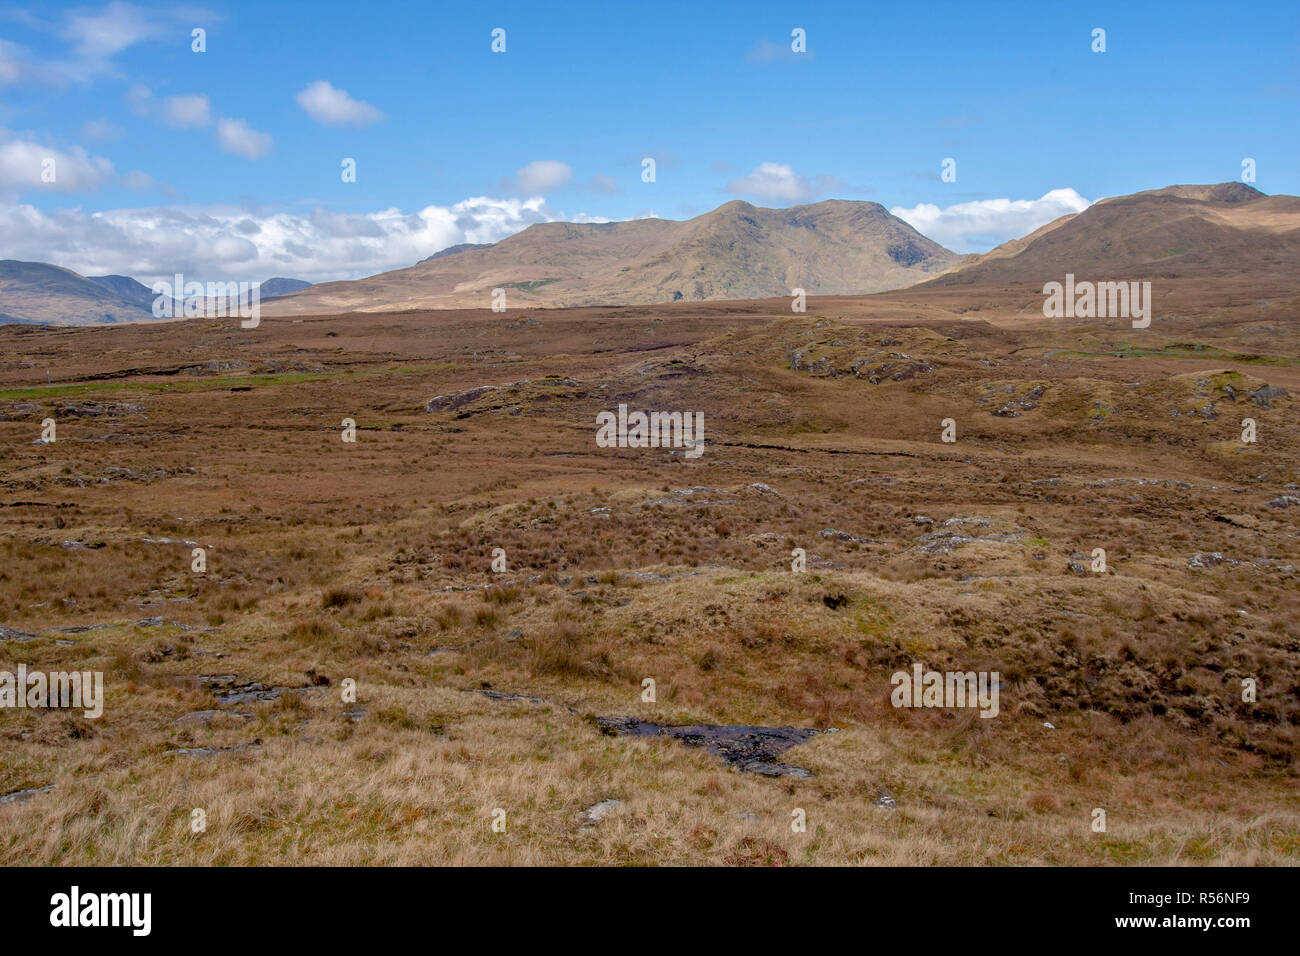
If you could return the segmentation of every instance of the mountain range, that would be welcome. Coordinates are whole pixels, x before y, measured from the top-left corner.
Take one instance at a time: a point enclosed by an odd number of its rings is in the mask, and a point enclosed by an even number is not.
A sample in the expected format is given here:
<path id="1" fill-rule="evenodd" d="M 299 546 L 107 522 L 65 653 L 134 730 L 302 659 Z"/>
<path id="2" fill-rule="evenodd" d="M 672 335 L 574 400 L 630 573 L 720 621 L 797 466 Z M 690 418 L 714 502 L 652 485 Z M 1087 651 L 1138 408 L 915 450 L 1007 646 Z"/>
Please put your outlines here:
<path id="1" fill-rule="evenodd" d="M 279 302 L 268 314 L 490 307 L 494 289 L 505 289 L 507 307 L 640 304 L 788 296 L 795 287 L 812 294 L 864 294 L 907 286 L 941 273 L 960 257 L 922 235 L 877 203 L 832 200 L 780 209 L 764 209 L 736 200 L 688 221 L 642 219 L 600 224 L 539 223 L 495 244 L 448 250 L 410 267 L 355 281 L 323 283 Z"/>
<path id="2" fill-rule="evenodd" d="M 735 200 L 690 220 L 641 219 L 610 223 L 541 222 L 494 244 L 463 243 L 442 250 L 409 267 L 361 279 L 313 284 L 279 277 L 262 283 L 263 314 L 267 316 L 490 307 L 496 290 L 504 290 L 507 308 L 622 305 L 789 296 L 800 287 L 809 295 L 861 295 L 913 286 L 949 287 L 1045 283 L 1072 274 L 1106 280 L 1248 277 L 1292 283 L 1300 271 L 1300 197 L 1264 194 L 1247 184 L 1233 182 L 1209 185 L 1180 185 L 1101 200 L 983 254 L 961 256 L 926 238 L 878 203 L 838 200 L 771 210 Z M 152 319 L 153 292 L 132 278 L 118 275 L 86 277 L 52 264 L 0 260 L 0 321 L 80 325 Z"/>
<path id="3" fill-rule="evenodd" d="M 0 260 L 0 323 L 49 324 L 74 326 L 155 320 L 153 305 L 157 297 L 149 287 L 130 277 L 121 275 L 83 276 L 71 270 L 45 263 L 14 260 Z M 261 282 L 260 291 L 263 304 L 278 296 L 305 289 L 312 284 L 302 280 L 277 277 Z"/>

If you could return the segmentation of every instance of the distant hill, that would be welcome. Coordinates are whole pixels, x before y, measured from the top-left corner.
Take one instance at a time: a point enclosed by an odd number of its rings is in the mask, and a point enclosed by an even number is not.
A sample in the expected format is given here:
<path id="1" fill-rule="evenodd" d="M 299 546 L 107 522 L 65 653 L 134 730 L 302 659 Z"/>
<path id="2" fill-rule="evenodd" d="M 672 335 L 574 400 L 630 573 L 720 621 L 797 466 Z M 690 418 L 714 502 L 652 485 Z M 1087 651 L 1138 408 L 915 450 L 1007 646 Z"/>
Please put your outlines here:
<path id="1" fill-rule="evenodd" d="M 117 275 L 85 277 L 121 298 L 152 310 L 152 305 L 156 297 L 149 287 L 128 276 Z"/>
<path id="2" fill-rule="evenodd" d="M 1284 195 L 1268 196 L 1241 182 L 1207 185 L 1181 185 L 1100 200 L 1082 212 L 1059 218 L 1028 236 L 1001 245 L 984 255 L 971 257 L 926 284 L 930 286 L 974 284 L 1041 283 L 1062 278 L 1069 271 L 1082 278 L 1114 280 L 1262 275 L 1293 278 L 1300 274 L 1300 198 Z"/>
<path id="3" fill-rule="evenodd" d="M 270 298 L 297 292 L 310 287 L 312 283 L 298 279 L 275 277 L 263 281 L 259 288 L 261 300 L 265 301 Z"/>
<path id="4" fill-rule="evenodd" d="M 957 260 L 958 256 L 922 235 L 877 203 L 832 200 L 782 209 L 764 209 L 736 200 L 688 221 L 645 219 L 603 224 L 539 223 L 493 245 L 452 247 L 411 267 L 355 281 L 323 283 L 273 303 L 268 314 L 444 308 L 489 307 L 493 288 L 504 288 L 509 307 L 647 303 L 788 296 L 795 287 L 812 294 L 859 294 L 898 288 L 939 273 Z"/>
<path id="5" fill-rule="evenodd" d="M 54 265 L 16 260 L 0 260 L 0 322 L 39 323 L 78 325 L 136 321 L 154 319 L 150 307 L 128 297 L 132 292 L 130 287 L 114 280 L 134 281 L 121 276 L 101 277 L 112 281 L 107 285 Z"/>
<path id="6" fill-rule="evenodd" d="M 157 320 L 152 311 L 156 297 L 150 287 L 128 276 L 114 275 L 86 277 L 67 269 L 45 263 L 3 259 L 0 263 L 0 323 L 84 325 Z M 275 277 L 260 283 L 261 301 L 310 288 L 311 283 L 298 279 Z M 177 307 L 172 314 L 180 314 Z"/>

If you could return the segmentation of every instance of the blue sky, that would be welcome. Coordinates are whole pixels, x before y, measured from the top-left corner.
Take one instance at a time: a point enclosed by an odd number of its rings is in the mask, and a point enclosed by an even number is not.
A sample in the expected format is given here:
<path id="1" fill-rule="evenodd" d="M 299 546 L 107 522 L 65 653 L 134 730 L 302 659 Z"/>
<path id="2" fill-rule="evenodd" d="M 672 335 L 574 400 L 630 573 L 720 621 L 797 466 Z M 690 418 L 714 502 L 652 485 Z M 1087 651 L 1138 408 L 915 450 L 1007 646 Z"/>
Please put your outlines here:
<path id="1" fill-rule="evenodd" d="M 82 271 L 120 271 L 143 279 L 183 269 L 207 278 L 350 277 L 407 265 L 455 241 L 491 241 L 542 219 L 688 218 L 736 197 L 771 207 L 835 197 L 878 201 L 952 249 L 978 252 L 1101 197 L 1172 184 L 1240 179 L 1244 157 L 1255 159 L 1258 189 L 1300 194 L 1300 5 L 1292 0 L 1230 8 L 1211 3 L 957 4 L 648 3 L 423 3 L 212 3 L 193 8 L 136 3 L 44 4 L 0 8 L 0 257 L 47 260 Z M 192 28 L 206 29 L 207 53 L 191 52 Z M 806 54 L 789 50 L 794 28 L 806 30 Z M 656 182 L 643 183 L 641 159 L 657 159 Z M 506 30 L 506 53 L 491 52 L 492 29 Z M 356 182 L 340 179 L 343 158 L 356 159 Z M 56 182 L 40 180 L 44 158 L 55 159 Z M 941 181 L 945 158 L 955 159 L 956 181 Z M 1097 27 L 1105 29 L 1106 52 L 1091 51 Z"/>

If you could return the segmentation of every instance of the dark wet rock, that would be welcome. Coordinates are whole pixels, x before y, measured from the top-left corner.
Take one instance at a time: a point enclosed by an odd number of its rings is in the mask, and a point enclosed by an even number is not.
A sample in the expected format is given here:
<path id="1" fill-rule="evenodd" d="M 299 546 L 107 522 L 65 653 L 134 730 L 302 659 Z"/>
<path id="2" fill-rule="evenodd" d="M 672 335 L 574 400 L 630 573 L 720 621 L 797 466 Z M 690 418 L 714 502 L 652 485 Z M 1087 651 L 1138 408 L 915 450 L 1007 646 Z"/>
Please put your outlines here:
<path id="1" fill-rule="evenodd" d="M 314 688 L 310 687 L 295 687 L 267 685 L 233 675 L 204 675 L 199 678 L 200 684 L 213 692 L 219 703 L 226 704 L 275 700 L 287 693 L 303 693 Z"/>
<path id="2" fill-rule="evenodd" d="M 1216 514 L 1213 520 L 1234 526 L 1251 530 L 1255 530 L 1259 528 L 1260 521 L 1253 516 L 1242 514 Z"/>
<path id="3" fill-rule="evenodd" d="M 782 776 L 811 777 L 811 773 L 805 769 L 778 762 L 777 758 L 790 748 L 806 742 L 817 735 L 836 731 L 805 728 L 732 725 L 699 725 L 671 726 L 642 721 L 634 717 L 596 717 L 597 724 L 605 733 L 643 737 L 668 736 L 690 746 L 703 747 L 726 763 L 743 771 L 776 777 Z"/>
<path id="4" fill-rule="evenodd" d="M 33 796 L 50 792 L 54 790 L 54 785 L 48 785 L 43 787 L 19 790 L 8 793 L 0 796 L 0 804 L 15 803 L 22 803 L 32 798 Z"/>

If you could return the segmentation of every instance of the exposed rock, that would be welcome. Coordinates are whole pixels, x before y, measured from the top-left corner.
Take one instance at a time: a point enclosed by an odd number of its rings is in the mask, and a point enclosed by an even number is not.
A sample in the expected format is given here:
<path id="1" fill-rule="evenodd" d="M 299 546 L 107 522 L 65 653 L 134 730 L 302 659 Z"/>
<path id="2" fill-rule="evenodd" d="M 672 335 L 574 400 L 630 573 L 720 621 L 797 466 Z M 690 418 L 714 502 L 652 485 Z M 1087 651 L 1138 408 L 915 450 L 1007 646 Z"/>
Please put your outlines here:
<path id="1" fill-rule="evenodd" d="M 1267 502 L 1267 507 L 1278 508 L 1283 508 L 1300 505 L 1300 498 L 1288 495 L 1282 495 Z"/>
<path id="2" fill-rule="evenodd" d="M 50 792 L 54 790 L 54 785 L 48 785 L 43 787 L 19 790 L 8 793 L 0 796 L 0 804 L 15 803 L 21 803 L 26 801 L 36 795 Z"/>
<path id="3" fill-rule="evenodd" d="M 1266 385 L 1251 393 L 1249 399 L 1261 408 L 1269 409 L 1273 408 L 1272 399 L 1288 396 L 1289 393 L 1284 389 L 1279 387 Z"/>
<path id="4" fill-rule="evenodd" d="M 231 675 L 204 675 L 199 678 L 200 684 L 213 691 L 219 703 L 226 704 L 275 700 L 287 693 L 302 693 L 314 688 L 301 687 L 273 686 Z"/>
<path id="5" fill-rule="evenodd" d="M 580 386 L 579 382 L 571 378 L 547 377 L 533 380 L 519 380 L 501 385 L 483 385 L 458 393 L 436 396 L 427 402 L 424 409 L 425 413 L 432 413 L 457 410 L 492 392 L 517 389 L 527 386 L 548 387 L 561 387 L 574 388 Z M 549 401 L 553 396 L 543 395 L 540 400 Z"/>
<path id="6" fill-rule="evenodd" d="M 256 739 L 249 743 L 224 747 L 213 746 L 196 748 L 183 748 L 165 751 L 162 755 L 167 756 L 177 755 L 191 757 L 207 757 L 222 753 L 236 753 L 261 746 L 261 739 Z"/>
<path id="7" fill-rule="evenodd" d="M 807 728 L 730 725 L 703 725 L 671 726 L 642 721 L 634 717 L 596 717 L 597 725 L 607 733 L 646 737 L 659 736 L 671 737 L 689 746 L 701 746 L 730 765 L 745 771 L 770 776 L 812 777 L 811 773 L 805 769 L 777 762 L 776 758 L 790 748 L 806 742 L 818 734 L 835 732 L 835 729 L 820 730 Z"/>
<path id="8" fill-rule="evenodd" d="M 213 719 L 217 717 L 228 717 L 242 719 L 252 719 L 253 715 L 244 713 L 211 709 L 190 712 L 179 717 L 172 723 L 177 726 L 200 725 L 207 727 L 211 725 Z"/>
<path id="9" fill-rule="evenodd" d="M 476 693 L 493 700 L 504 701 L 531 702 L 530 703 L 544 704 L 549 702 L 543 698 L 508 693 L 487 689 L 477 689 L 470 692 Z"/>
<path id="10" fill-rule="evenodd" d="M 580 822 L 583 827 L 592 827 L 598 825 L 616 809 L 624 805 L 623 801 L 608 799 L 602 801 L 583 811 L 580 815 Z"/>

